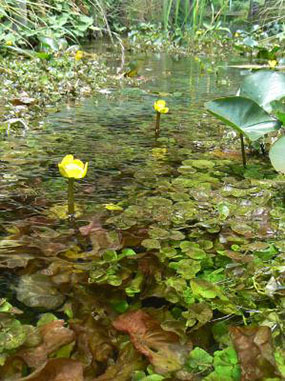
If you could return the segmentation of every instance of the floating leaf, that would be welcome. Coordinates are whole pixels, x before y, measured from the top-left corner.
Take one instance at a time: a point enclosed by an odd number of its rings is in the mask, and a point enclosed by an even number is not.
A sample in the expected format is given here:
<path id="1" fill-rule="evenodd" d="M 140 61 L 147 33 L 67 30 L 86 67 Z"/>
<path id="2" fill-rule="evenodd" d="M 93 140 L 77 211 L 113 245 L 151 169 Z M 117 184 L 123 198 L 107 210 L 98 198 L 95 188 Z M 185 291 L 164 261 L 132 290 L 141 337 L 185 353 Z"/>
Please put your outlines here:
<path id="1" fill-rule="evenodd" d="M 215 381 L 219 380 L 230 381 L 240 381 L 241 372 L 236 351 L 232 347 L 228 347 L 221 351 L 216 351 L 214 354 L 214 372 L 210 373 L 204 380 L 209 381 Z"/>
<path id="2" fill-rule="evenodd" d="M 186 364 L 187 368 L 192 372 L 198 373 L 203 372 L 207 370 L 212 367 L 213 361 L 213 357 L 210 355 L 204 350 L 202 348 L 196 347 L 191 351 Z"/>

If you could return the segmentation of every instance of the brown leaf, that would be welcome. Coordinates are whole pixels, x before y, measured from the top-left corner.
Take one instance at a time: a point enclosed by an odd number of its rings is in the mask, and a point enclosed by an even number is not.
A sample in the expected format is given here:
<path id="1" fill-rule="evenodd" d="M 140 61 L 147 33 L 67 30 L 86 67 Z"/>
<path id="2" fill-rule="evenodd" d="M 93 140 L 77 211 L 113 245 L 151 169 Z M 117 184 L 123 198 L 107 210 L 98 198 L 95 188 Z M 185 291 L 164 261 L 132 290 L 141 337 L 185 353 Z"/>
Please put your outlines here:
<path id="1" fill-rule="evenodd" d="M 94 360 L 101 362 L 106 362 L 112 356 L 113 348 L 108 337 L 106 333 L 106 327 L 100 325 L 99 322 L 96 322 L 93 317 L 89 316 L 85 321 L 72 322 L 70 325 L 72 329 L 76 334 L 77 348 L 77 352 L 80 359 L 86 366 L 90 366 Z"/>
<path id="2" fill-rule="evenodd" d="M 257 327 L 252 327 L 248 326 L 246 327 L 231 327 L 230 330 L 231 337 L 238 355 L 242 371 L 242 376 L 241 381 L 245 381 L 262 380 L 266 378 L 272 378 L 279 376 L 274 357 L 271 334 L 270 328 L 265 326 Z"/>
<path id="3" fill-rule="evenodd" d="M 68 328 L 64 328 L 64 320 L 57 320 L 50 323 L 46 324 L 39 328 L 40 333 L 42 337 L 42 343 L 38 346 L 34 348 L 21 349 L 16 355 L 21 358 L 26 362 L 29 367 L 36 368 L 40 366 L 47 361 L 48 355 L 52 353 L 61 347 L 70 343 L 74 340 L 74 332 Z"/>
<path id="4" fill-rule="evenodd" d="M 141 355 L 137 352 L 136 352 L 131 343 L 126 344 L 119 353 L 118 359 L 115 364 L 111 364 L 107 369 L 104 374 L 103 374 L 92 381 L 127 381 L 131 379 L 132 373 L 136 370 L 140 370 L 145 368 L 145 365 Z"/>
<path id="5" fill-rule="evenodd" d="M 17 381 L 84 381 L 83 372 L 83 367 L 81 363 L 77 361 L 69 359 L 65 359 L 51 359 L 37 370 L 27 377 L 22 378 Z"/>
<path id="6" fill-rule="evenodd" d="M 113 326 L 118 330 L 128 333 L 133 344 L 138 351 L 146 356 L 154 366 L 156 371 L 160 373 L 166 373 L 176 371 L 181 369 L 186 357 L 191 349 L 192 345 L 181 345 L 179 342 L 179 338 L 174 332 L 167 332 L 162 329 L 159 322 L 142 310 L 136 310 L 121 315 L 113 322 Z"/>

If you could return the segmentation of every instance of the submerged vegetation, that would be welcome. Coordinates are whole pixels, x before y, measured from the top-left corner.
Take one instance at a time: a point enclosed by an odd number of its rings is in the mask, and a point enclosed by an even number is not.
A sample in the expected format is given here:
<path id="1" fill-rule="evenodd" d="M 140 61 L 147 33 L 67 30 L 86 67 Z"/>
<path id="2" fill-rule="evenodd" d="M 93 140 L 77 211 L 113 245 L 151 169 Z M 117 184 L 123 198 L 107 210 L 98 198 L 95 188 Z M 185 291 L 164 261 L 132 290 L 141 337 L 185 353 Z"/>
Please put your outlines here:
<path id="1" fill-rule="evenodd" d="M 284 306 L 284 261 L 285 241 L 284 206 L 285 144 L 283 130 L 285 122 L 284 25 L 284 0 L 259 2 L 258 9 L 249 8 L 251 1 L 158 0 L 26 1 L 0 1 L 0 131 L 1 135 L 0 220 L 0 380 L 7 381 L 198 381 L 281 380 L 285 378 Z M 265 16 L 262 25 L 254 25 L 259 14 Z M 99 37 L 109 38 L 100 48 Z M 194 57 L 184 57 L 194 52 Z"/>

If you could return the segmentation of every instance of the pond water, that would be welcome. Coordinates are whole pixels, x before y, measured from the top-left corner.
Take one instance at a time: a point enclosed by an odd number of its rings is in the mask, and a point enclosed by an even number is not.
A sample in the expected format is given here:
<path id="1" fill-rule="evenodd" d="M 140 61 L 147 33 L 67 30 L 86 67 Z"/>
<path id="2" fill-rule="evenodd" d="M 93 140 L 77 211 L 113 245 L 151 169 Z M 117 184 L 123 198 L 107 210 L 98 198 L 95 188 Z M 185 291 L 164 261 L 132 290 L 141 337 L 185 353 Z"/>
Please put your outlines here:
<path id="1" fill-rule="evenodd" d="M 124 192 L 123 188 L 132 178 L 137 167 L 143 166 L 155 144 L 154 135 L 155 114 L 153 108 L 154 101 L 161 98 L 166 100 L 171 112 L 162 119 L 161 138 L 185 139 L 187 144 L 196 141 L 198 146 L 207 148 L 215 146 L 215 140 L 220 138 L 220 131 L 215 124 L 208 123 L 209 118 L 204 109 L 204 102 L 218 96 L 234 94 L 238 87 L 240 76 L 239 70 L 227 68 L 224 63 L 212 63 L 205 59 L 203 66 L 193 58 L 177 57 L 159 53 L 138 57 L 143 63 L 138 83 L 122 79 L 120 89 L 107 88 L 94 96 L 69 104 L 59 112 L 50 115 L 44 123 L 39 123 L 39 128 L 28 131 L 24 137 L 9 137 L 2 143 L 2 169 L 3 177 L 2 186 L 4 199 L 8 189 L 10 197 L 11 191 L 22 194 L 24 186 L 29 193 L 30 185 L 37 194 L 37 186 L 30 184 L 35 181 L 44 182 L 45 191 L 57 202 L 63 200 L 64 195 L 57 191 L 62 187 L 63 181 L 58 173 L 57 164 L 65 154 L 72 153 L 81 160 L 90 162 L 88 176 L 83 183 L 83 187 L 95 186 L 94 192 L 79 193 L 79 198 L 85 202 L 106 203 L 119 200 Z M 15 205 L 14 218 L 18 219 L 22 212 L 26 215 L 28 207 L 20 204 Z M 109 64 L 115 72 L 120 63 L 120 56 L 116 61 L 110 57 Z M 135 57 L 126 57 L 127 63 Z M 7 223 L 7 216 L 5 211 L 5 219 Z"/>
<path id="2" fill-rule="evenodd" d="M 163 307 L 166 312 L 173 311 L 172 319 L 178 316 L 184 327 L 200 327 L 209 322 L 232 319 L 239 325 L 245 321 L 260 324 L 268 317 L 268 310 L 280 313 L 282 294 L 282 254 L 285 248 L 284 207 L 283 196 L 268 158 L 261 158 L 255 153 L 249 155 L 249 164 L 245 170 L 242 166 L 238 141 L 233 139 L 233 134 L 205 111 L 203 103 L 216 97 L 235 94 L 243 73 L 222 62 L 157 53 L 140 55 L 142 66 L 138 80 L 122 79 L 119 88 L 108 87 L 85 99 L 70 102 L 55 113 L 51 113 L 36 127 L 27 131 L 24 136 L 12 134 L 1 141 L 0 218 L 1 224 L 0 265 L 3 271 L 0 277 L 1 295 L 25 312 L 24 318 L 29 322 L 35 322 L 41 312 L 52 311 L 59 317 L 63 317 L 63 304 L 68 305 L 75 317 L 84 320 L 86 314 L 91 314 L 106 327 L 106 316 L 141 307 Z M 76 184 L 77 219 L 81 234 L 71 229 L 66 220 L 66 180 L 59 175 L 57 164 L 65 155 L 70 153 L 89 163 L 88 175 Z M 161 116 L 161 133 L 159 139 L 154 138 L 155 115 L 152 104 L 158 99 L 165 99 L 171 112 Z M 108 64 L 116 76 L 121 57 L 111 52 L 108 57 Z M 164 327 L 183 336 L 186 331 L 169 322 L 169 315 Z M 215 337 L 207 347 L 218 348 L 219 340 Z M 199 312 L 190 309 L 199 300 Z M 100 294 L 90 296 L 90 290 L 99 290 Z M 139 59 L 130 55 L 125 60 Z M 132 252 L 124 252 L 124 248 L 131 248 Z"/>

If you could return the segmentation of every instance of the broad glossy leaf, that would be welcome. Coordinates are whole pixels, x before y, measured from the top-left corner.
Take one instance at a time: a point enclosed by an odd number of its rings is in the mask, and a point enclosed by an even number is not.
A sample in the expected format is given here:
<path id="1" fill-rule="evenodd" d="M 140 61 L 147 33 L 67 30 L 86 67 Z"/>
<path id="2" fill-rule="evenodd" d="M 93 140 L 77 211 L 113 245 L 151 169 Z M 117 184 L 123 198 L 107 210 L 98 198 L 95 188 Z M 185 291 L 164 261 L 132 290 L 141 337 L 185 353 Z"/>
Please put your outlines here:
<path id="1" fill-rule="evenodd" d="M 279 129 L 281 126 L 280 122 L 271 116 L 260 107 L 257 103 L 250 99 L 238 96 L 232 96 L 217 99 L 206 103 L 205 106 L 208 110 L 226 124 L 234 128 L 238 132 L 244 134 L 249 140 L 254 141 L 268 133 Z"/>
<path id="2" fill-rule="evenodd" d="M 243 81 L 240 88 L 240 96 L 247 97 L 253 100 L 268 112 L 271 112 L 272 108 L 273 107 L 269 104 L 274 101 L 278 100 L 285 96 L 285 74 L 280 72 L 269 70 L 262 70 L 252 74 L 248 75 Z"/>
<path id="3" fill-rule="evenodd" d="M 280 139 L 273 144 L 270 150 L 269 155 L 271 162 L 276 171 L 278 171 L 282 173 L 285 173 L 285 159 L 284 155 L 285 149 L 285 136 L 282 136 Z"/>

